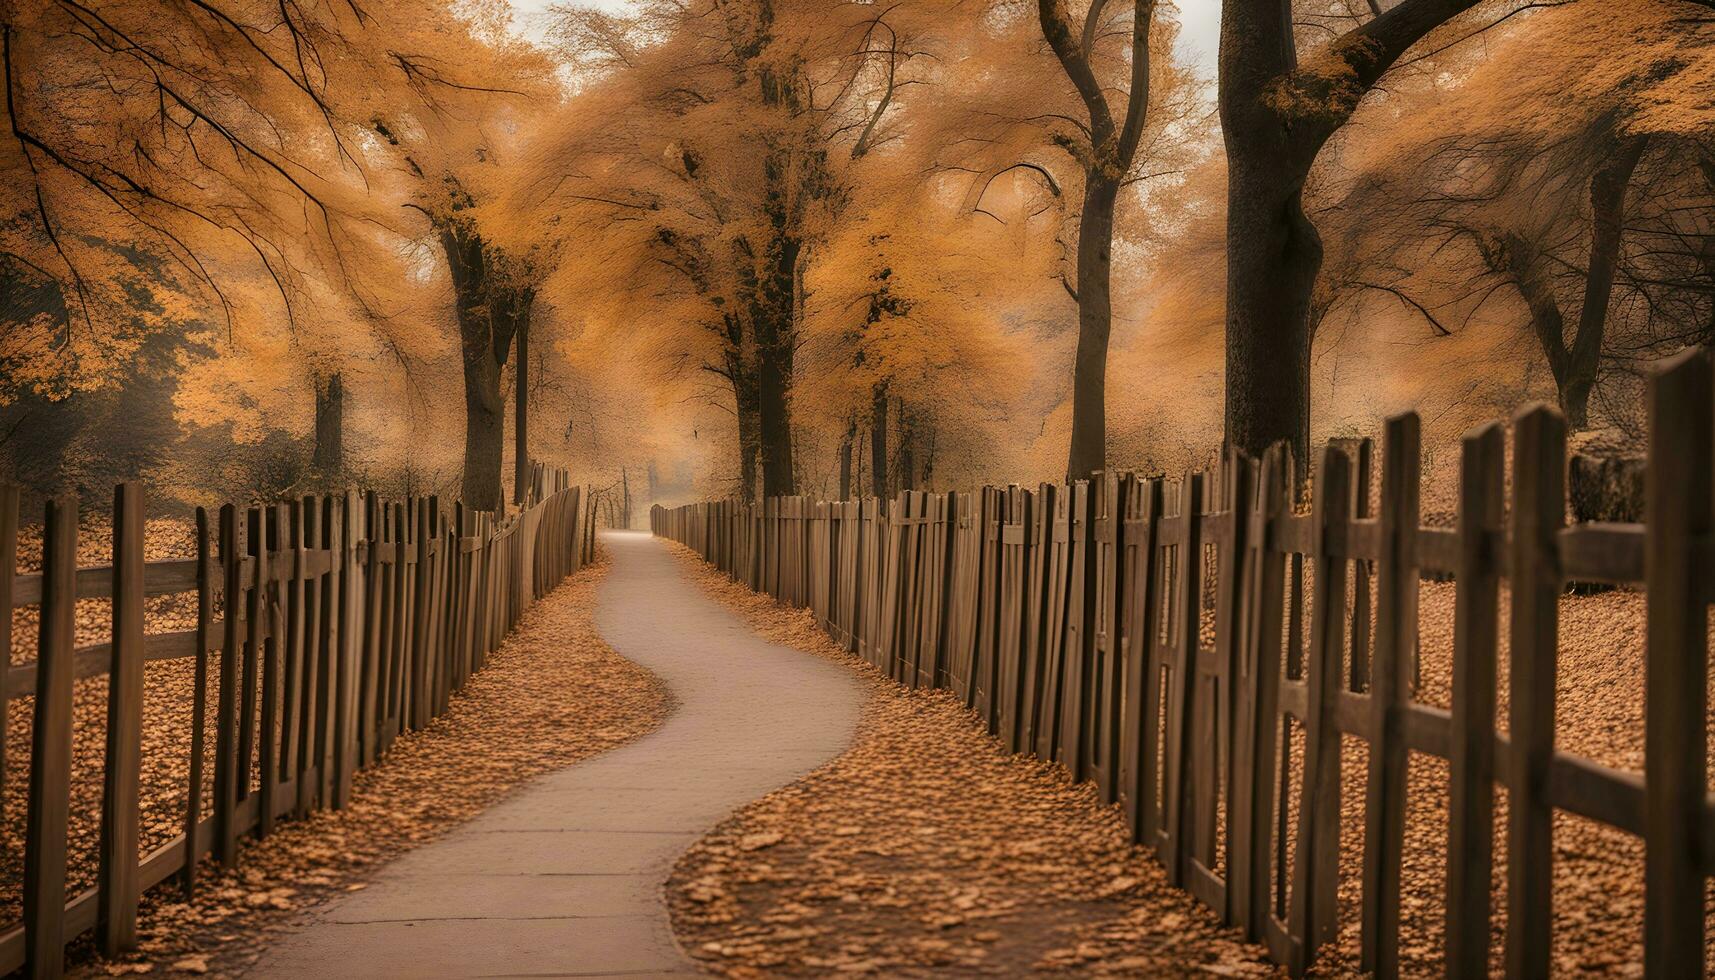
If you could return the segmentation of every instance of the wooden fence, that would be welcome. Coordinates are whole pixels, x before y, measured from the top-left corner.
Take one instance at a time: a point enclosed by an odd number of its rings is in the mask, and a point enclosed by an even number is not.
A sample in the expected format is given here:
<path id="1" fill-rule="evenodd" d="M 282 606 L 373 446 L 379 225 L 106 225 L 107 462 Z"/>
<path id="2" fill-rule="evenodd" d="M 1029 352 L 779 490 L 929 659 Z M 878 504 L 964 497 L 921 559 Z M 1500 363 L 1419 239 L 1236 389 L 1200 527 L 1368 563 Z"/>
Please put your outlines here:
<path id="1" fill-rule="evenodd" d="M 42 572 L 17 575 L 18 493 L 0 486 L 0 608 L 9 627 L 0 636 L 0 668 L 9 662 L 14 608 L 39 605 L 40 629 L 36 660 L 0 670 L 0 733 L 9 700 L 34 695 L 22 922 L 0 933 L 0 975 L 25 967 L 38 978 L 62 973 L 64 945 L 93 929 L 109 954 L 135 946 L 137 905 L 142 891 L 175 876 L 193 893 L 200 859 L 212 854 L 227 868 L 237 864 L 242 836 L 266 837 L 280 819 L 347 803 L 354 771 L 377 760 L 402 731 L 420 729 L 447 707 L 449 696 L 482 665 L 527 607 L 593 556 L 594 526 L 586 495 L 564 473 L 537 466 L 529 506 L 503 517 L 454 505 L 449 513 L 434 496 L 391 501 L 355 493 L 263 507 L 197 509 L 197 558 L 145 562 L 143 492 L 134 482 L 115 490 L 112 565 L 79 569 L 77 499 L 57 498 L 46 505 Z M 184 833 L 146 854 L 139 854 L 139 787 L 145 662 L 183 658 L 196 660 Z M 75 680 L 104 674 L 109 678 L 98 887 L 67 897 L 67 845 Z M 195 592 L 196 627 L 182 632 L 145 633 L 145 598 Z M 77 599 L 112 599 L 110 642 L 76 647 L 74 614 Z M 214 744 L 212 787 L 205 785 L 205 746 L 211 725 Z M 212 656 L 219 676 L 211 705 L 208 691 Z M 0 786 L 7 776 L 0 737 Z"/>
<path id="2" fill-rule="evenodd" d="M 834 638 L 903 684 L 952 689 L 1011 750 L 1059 761 L 1121 806 L 1137 841 L 1156 852 L 1171 878 L 1301 976 L 1337 931 L 1342 735 L 1367 741 L 1361 894 L 1362 969 L 1397 976 L 1408 752 L 1449 760 L 1445 968 L 1451 976 L 1485 976 L 1489 966 L 1496 783 L 1507 790 L 1505 973 L 1535 978 L 1551 973 L 1553 812 L 1567 810 L 1644 840 L 1646 974 L 1659 977 L 1703 975 L 1705 876 L 1715 869 L 1715 815 L 1706 790 L 1707 606 L 1715 597 L 1714 403 L 1710 360 L 1696 352 L 1675 360 L 1651 381 L 1646 524 L 1564 523 L 1565 426 L 1557 411 L 1535 406 L 1514 417 L 1509 506 L 1502 426 L 1488 425 L 1465 436 L 1456 528 L 1420 527 L 1420 422 L 1410 413 L 1386 423 L 1377 508 L 1372 513 L 1368 447 L 1330 444 L 1317 460 L 1313 502 L 1304 509 L 1284 450 L 1173 480 L 1110 474 L 1068 486 L 987 488 L 977 493 L 902 493 L 894 502 L 722 501 L 651 511 L 653 532 L 685 544 L 748 586 L 810 609 Z M 1555 748 L 1558 597 L 1572 580 L 1647 588 L 1645 773 L 1615 770 Z M 1451 711 L 1414 701 L 1419 578 L 1452 578 L 1457 589 Z M 1507 732 L 1496 732 L 1501 583 L 1510 606 Z"/>

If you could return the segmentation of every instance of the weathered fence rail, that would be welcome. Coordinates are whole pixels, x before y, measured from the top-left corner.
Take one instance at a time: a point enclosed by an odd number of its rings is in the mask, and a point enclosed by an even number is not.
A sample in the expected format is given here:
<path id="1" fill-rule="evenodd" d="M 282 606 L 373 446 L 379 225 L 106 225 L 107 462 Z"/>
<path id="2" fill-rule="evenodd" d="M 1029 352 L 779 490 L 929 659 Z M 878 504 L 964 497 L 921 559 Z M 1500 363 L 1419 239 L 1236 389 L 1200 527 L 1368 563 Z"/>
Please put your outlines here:
<path id="1" fill-rule="evenodd" d="M 1703 975 L 1705 876 L 1715 872 L 1715 814 L 1706 787 L 1708 605 L 1715 597 L 1714 377 L 1701 352 L 1673 361 L 1651 384 L 1647 524 L 1565 524 L 1565 424 L 1554 410 L 1536 406 L 1515 416 L 1509 505 L 1502 428 L 1492 424 L 1465 436 L 1456 528 L 1420 527 L 1420 423 L 1409 413 L 1386 423 L 1377 511 L 1370 512 L 1369 447 L 1331 443 L 1318 459 L 1312 506 L 1302 509 L 1290 459 L 1280 450 L 1174 480 L 1111 474 L 1069 486 L 986 488 L 977 493 L 903 493 L 894 502 L 719 501 L 651 511 L 653 532 L 685 544 L 743 583 L 811 610 L 835 639 L 903 684 L 951 688 L 1011 750 L 1061 762 L 1122 808 L 1138 842 L 1156 852 L 1171 878 L 1302 975 L 1337 930 L 1342 735 L 1367 741 L 1361 894 L 1362 969 L 1397 976 L 1408 752 L 1449 760 L 1449 831 L 1444 963 L 1449 975 L 1482 976 L 1489 970 L 1496 783 L 1507 790 L 1505 972 L 1514 977 L 1551 973 L 1552 813 L 1567 810 L 1644 840 L 1646 972 L 1653 977 Z M 1645 772 L 1620 771 L 1555 748 L 1558 598 L 1572 580 L 1647 588 Z M 1414 701 L 1419 578 L 1452 578 L 1457 589 L 1451 711 Z M 1496 731 L 1501 583 L 1510 603 L 1507 733 Z"/>
<path id="2" fill-rule="evenodd" d="M 143 891 L 175 876 L 192 893 L 200 860 L 212 854 L 227 867 L 236 865 L 244 835 L 268 836 L 279 819 L 347 803 L 354 771 L 376 761 L 402 732 L 425 727 L 516 624 L 525 607 L 593 557 L 594 527 L 588 496 L 561 471 L 536 466 L 529 505 L 503 517 L 454 505 L 448 512 L 434 496 L 393 501 L 354 493 L 262 507 L 197 509 L 197 559 L 145 562 L 142 489 L 135 483 L 121 484 L 115 493 L 112 565 L 77 568 L 78 523 L 76 498 L 52 499 L 46 506 L 41 573 L 17 574 L 18 493 L 0 486 L 0 610 L 8 627 L 0 635 L 0 734 L 9 700 L 33 696 L 22 922 L 0 932 L 0 975 L 24 968 L 35 977 L 59 975 L 65 944 L 94 929 L 109 954 L 135 946 L 137 905 Z M 147 854 L 139 854 L 139 789 L 145 661 L 195 658 L 195 682 L 184 831 Z M 67 833 L 71 799 L 74 680 L 105 674 L 109 679 L 97 888 L 67 896 Z M 144 599 L 195 592 L 197 627 L 179 632 L 145 633 Z M 77 648 L 74 617 L 77 599 L 112 599 L 110 641 Z M 10 667 L 13 610 L 38 604 L 40 629 L 35 661 Z M 215 757 L 211 788 L 203 764 L 211 727 Z M 0 787 L 8 776 L 0 737 Z M 210 703 L 211 658 L 219 677 Z"/>

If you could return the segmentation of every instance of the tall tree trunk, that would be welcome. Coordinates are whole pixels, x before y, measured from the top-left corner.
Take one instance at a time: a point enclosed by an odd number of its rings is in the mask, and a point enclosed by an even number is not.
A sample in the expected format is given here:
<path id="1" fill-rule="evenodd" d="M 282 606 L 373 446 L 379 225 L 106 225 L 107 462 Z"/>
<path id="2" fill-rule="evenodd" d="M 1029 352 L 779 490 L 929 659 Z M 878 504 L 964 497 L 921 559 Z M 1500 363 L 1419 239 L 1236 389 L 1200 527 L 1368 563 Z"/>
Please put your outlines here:
<path id="1" fill-rule="evenodd" d="M 888 403 L 887 386 L 883 383 L 875 386 L 872 393 L 871 444 L 872 495 L 882 500 L 888 499 Z"/>
<path id="2" fill-rule="evenodd" d="M 467 346 L 464 359 L 464 371 L 466 406 L 466 433 L 462 498 L 467 507 L 480 511 L 500 511 L 503 501 L 500 479 L 504 446 L 504 405 L 500 368 L 484 345 L 473 351 Z"/>
<path id="3" fill-rule="evenodd" d="M 899 485 L 901 490 L 916 490 L 916 429 L 901 400 L 899 407 L 900 427 L 899 467 Z"/>
<path id="4" fill-rule="evenodd" d="M 854 441 L 856 437 L 856 423 L 853 421 L 848 423 L 840 444 L 839 499 L 845 501 L 851 498 Z"/>
<path id="5" fill-rule="evenodd" d="M 1225 411 L 1227 443 L 1255 457 L 1279 441 L 1290 445 L 1300 475 L 1308 463 L 1310 407 L 1311 296 L 1322 258 L 1321 239 L 1302 208 L 1301 184 L 1257 151 L 1255 141 L 1228 133 L 1229 153 L 1236 144 L 1246 149 L 1229 157 L 1229 205 L 1227 225 L 1227 285 Z"/>
<path id="6" fill-rule="evenodd" d="M 759 418 L 759 436 L 763 476 L 763 493 L 765 497 L 793 495 L 796 491 L 792 454 L 790 419 L 790 382 L 792 359 L 788 345 L 779 339 L 759 343 L 757 378 Z"/>
<path id="7" fill-rule="evenodd" d="M 531 477 L 531 462 L 529 454 L 528 425 L 528 345 L 529 321 L 527 317 L 519 322 L 516 330 L 514 424 L 514 503 L 523 504 L 527 498 Z"/>
<path id="8" fill-rule="evenodd" d="M 501 389 L 501 372 L 510 351 L 512 336 L 519 322 L 528 317 L 531 297 L 528 291 L 502 296 L 490 287 L 488 258 L 484 243 L 467 224 L 452 220 L 441 227 L 441 237 L 452 277 L 460 331 L 465 384 L 466 428 L 462 498 L 467 507 L 480 511 L 500 511 L 504 504 L 501 483 L 505 428 L 505 405 Z"/>
<path id="9" fill-rule="evenodd" d="M 1582 430 L 1588 426 L 1588 401 L 1594 385 L 1622 246 L 1625 199 L 1629 183 L 1646 146 L 1647 137 L 1634 137 L 1623 141 L 1610 161 L 1592 176 L 1590 191 L 1592 210 L 1592 240 L 1578 329 L 1565 361 L 1564 381 L 1558 377 L 1562 410 L 1572 431 Z"/>
<path id="10" fill-rule="evenodd" d="M 1111 250 L 1116 202 L 1120 186 L 1118 178 L 1093 169 L 1085 175 L 1085 194 L 1080 221 L 1077 263 L 1077 296 L 1079 315 L 1079 336 L 1074 369 L 1072 428 L 1067 469 L 1068 481 L 1087 479 L 1094 473 L 1105 468 L 1105 377 L 1112 319 L 1111 290 Z"/>
<path id="11" fill-rule="evenodd" d="M 344 415 L 342 374 L 335 372 L 325 378 L 318 379 L 315 389 L 315 443 L 313 457 L 313 467 L 326 483 L 336 486 L 343 484 L 343 421 Z"/>
<path id="12" fill-rule="evenodd" d="M 757 392 L 754 380 L 743 369 L 735 369 L 731 379 L 734 390 L 737 421 L 741 496 L 745 502 L 757 501 L 757 478 L 760 447 L 760 419 Z"/>
<path id="13" fill-rule="evenodd" d="M 1226 368 L 1225 413 L 1227 444 L 1257 456 L 1279 440 L 1290 444 L 1300 474 L 1307 465 L 1310 413 L 1311 297 L 1322 258 L 1321 242 L 1302 205 L 1303 186 L 1322 147 L 1349 120 L 1363 98 L 1405 52 L 1435 28 L 1477 4 L 1480 0 L 1409 0 L 1371 8 L 1375 16 L 1323 44 L 1316 70 L 1298 70 L 1291 2 L 1284 0 L 1226 0 L 1221 8 L 1218 103 L 1228 165 Z"/>

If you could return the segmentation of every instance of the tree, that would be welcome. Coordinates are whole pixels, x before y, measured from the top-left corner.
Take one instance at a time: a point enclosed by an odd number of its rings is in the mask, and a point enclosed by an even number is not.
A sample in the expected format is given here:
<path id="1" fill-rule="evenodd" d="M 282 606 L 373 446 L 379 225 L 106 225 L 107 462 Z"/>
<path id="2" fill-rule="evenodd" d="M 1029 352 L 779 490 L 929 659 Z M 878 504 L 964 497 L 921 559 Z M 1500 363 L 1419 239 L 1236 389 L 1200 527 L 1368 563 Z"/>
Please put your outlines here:
<path id="1" fill-rule="evenodd" d="M 1078 344 L 1073 379 L 1073 418 L 1067 468 L 1068 480 L 1084 479 L 1105 467 L 1106 437 L 1105 378 L 1112 323 L 1111 272 L 1115 207 L 1136 159 L 1149 110 L 1151 29 L 1156 7 L 1154 0 L 1135 0 L 1128 30 L 1103 18 L 1108 6 L 1101 0 L 1091 0 L 1077 36 L 1064 0 L 1038 0 L 1038 16 L 1042 33 L 1084 104 L 1087 143 L 1074 151 L 1083 164 L 1083 199 L 1077 237 L 1076 294 L 1079 316 Z M 1129 34 L 1129 84 L 1114 111 L 1096 63 L 1099 39 L 1116 33 Z"/>
<path id="2" fill-rule="evenodd" d="M 1072 424 L 1067 453 L 1067 474 L 1080 479 L 1105 466 L 1107 363 L 1113 323 L 1113 255 L 1116 245 L 1146 248 L 1154 195 L 1169 195 L 1207 146 L 1199 82 L 1172 54 L 1178 26 L 1170 17 L 1158 17 L 1155 2 L 1112 4 L 1099 0 L 1073 8 L 1063 0 L 1040 0 L 1028 20 L 1003 3 L 974 25 L 959 55 L 937 81 L 945 93 L 935 106 L 917 106 L 913 136 L 932 170 L 969 174 L 966 203 L 971 212 L 994 222 L 1034 222 L 1039 214 L 1058 213 L 1062 224 L 1050 232 L 1067 254 L 1055 275 L 1077 310 L 1077 350 L 1071 369 Z M 1002 216 L 1022 187 L 1020 181 L 1035 182 L 1037 203 Z"/>
<path id="3" fill-rule="evenodd" d="M 240 324 L 254 330 L 263 308 L 236 303 L 232 283 L 260 275 L 272 283 L 290 329 L 312 360 L 332 361 L 306 345 L 329 340 L 313 297 L 326 300 L 330 284 L 360 315 L 325 318 L 367 330 L 388 330 L 411 284 L 405 275 L 373 275 L 414 236 L 397 209 L 405 189 L 384 166 L 399 142 L 374 138 L 376 132 L 433 137 L 434 149 L 416 148 L 418 158 L 435 167 L 437 149 L 455 155 L 484 139 L 477 131 L 514 92 L 487 84 L 495 79 L 546 79 L 550 66 L 503 36 L 504 4 L 482 0 L 453 9 L 432 0 L 381 5 L 258 5 L 218 0 L 145 0 L 133 2 L 50 0 L 9 10 L 2 27 L 11 162 L 30 180 L 0 193 L 18 236 L 16 253 L 57 280 L 68 298 L 66 336 L 99 335 L 104 276 L 90 238 L 136 239 L 179 267 L 180 277 L 217 305 L 230 336 Z M 317 366 L 317 389 L 338 366 Z M 322 348 L 337 351 L 354 339 L 347 335 Z"/>
<path id="4" fill-rule="evenodd" d="M 914 55 L 908 26 L 949 5 L 921 0 L 886 8 L 779 0 L 748 0 L 730 5 L 643 4 L 628 18 L 564 9 L 555 35 L 587 79 L 576 109 L 558 120 L 535 147 L 511 214 L 552 213 L 554 222 L 536 230 L 560 261 L 553 289 L 562 306 L 594 311 L 592 293 L 610 288 L 619 269 L 632 289 L 625 316 L 584 315 L 602 329 L 636 330 L 637 302 L 654 302 L 668 345 L 670 371 L 688 365 L 720 379 L 731 399 L 740 493 L 774 495 L 791 493 L 797 484 L 793 392 L 809 294 L 804 281 L 824 243 L 838 226 L 869 150 L 892 139 L 888 118 Z"/>
<path id="5" fill-rule="evenodd" d="M 1256 455 L 1278 440 L 1291 443 L 1301 464 L 1306 459 L 1309 419 L 1309 362 L 1313 337 L 1312 300 L 1322 259 L 1322 242 L 1305 209 L 1305 185 L 1322 150 L 1353 117 L 1372 90 L 1423 38 L 1471 10 L 1479 22 L 1450 36 L 1433 54 L 1480 34 L 1537 4 L 1477 0 L 1405 0 L 1385 9 L 1379 0 L 1357 10 L 1355 3 L 1314 25 L 1331 37 L 1300 62 L 1291 4 L 1272 0 L 1230 0 L 1222 8 L 1219 104 L 1228 161 L 1228 250 L 1225 414 L 1228 443 Z M 1581 24 L 1604 29 L 1615 23 L 1706 3 L 1702 0 L 1629 0 L 1625 4 L 1605 5 L 1603 17 L 1592 17 L 1581 4 L 1568 14 Z M 1564 82 L 1578 77 L 1567 72 L 1555 76 Z"/>

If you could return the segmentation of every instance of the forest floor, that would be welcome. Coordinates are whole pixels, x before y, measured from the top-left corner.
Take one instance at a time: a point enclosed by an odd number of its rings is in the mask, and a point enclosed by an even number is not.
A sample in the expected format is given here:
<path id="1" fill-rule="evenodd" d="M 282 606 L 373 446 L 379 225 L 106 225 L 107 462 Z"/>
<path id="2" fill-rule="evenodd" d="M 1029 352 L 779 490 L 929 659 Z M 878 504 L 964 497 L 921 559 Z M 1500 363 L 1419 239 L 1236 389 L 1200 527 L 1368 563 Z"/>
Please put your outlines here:
<path id="1" fill-rule="evenodd" d="M 854 748 L 833 763 L 736 813 L 688 852 L 676 871 L 669 894 L 680 939 L 708 968 L 733 977 L 838 972 L 915 975 L 946 971 L 1008 975 L 1025 971 L 1090 975 L 1271 974 L 1266 954 L 1185 893 L 1169 886 L 1155 858 L 1133 844 L 1117 807 L 1101 805 L 1092 784 L 1073 784 L 1063 767 L 1008 754 L 948 692 L 907 691 L 832 643 L 805 610 L 790 610 L 731 581 L 675 544 L 703 586 L 770 639 L 852 666 L 872 688 Z M 1561 600 L 1558 747 L 1618 768 L 1642 769 L 1642 597 L 1638 592 L 1616 591 Z M 1633 976 L 1642 973 L 1642 846 L 1635 837 L 1561 812 L 1555 816 L 1555 972 Z M 1415 976 L 1441 975 L 1446 864 L 1446 762 L 1414 755 L 1411 765 L 1401 933 L 1402 973 Z M 1357 976 L 1366 752 L 1361 739 L 1344 740 L 1340 939 L 1316 965 L 1319 976 Z M 1425 582 L 1421 593 L 1422 679 L 1418 700 L 1446 708 L 1450 699 L 1454 586 Z M 1505 790 L 1497 787 L 1492 957 L 1499 971 L 1505 924 Z M 1499 728 L 1506 729 L 1506 599 L 1503 593 Z"/>
<path id="2" fill-rule="evenodd" d="M 1168 885 L 1161 867 L 1133 845 L 1118 809 L 1101 806 L 1091 784 L 1073 784 L 1061 767 L 1006 753 L 949 692 L 908 691 L 833 644 L 805 610 L 790 610 L 733 582 L 682 547 L 670 544 L 708 593 L 737 612 L 767 639 L 845 664 L 863 675 L 870 690 L 853 747 L 836 761 L 736 812 L 686 852 L 668 885 L 674 928 L 684 948 L 711 971 L 733 977 L 867 973 L 889 977 L 955 973 L 984 974 L 1259 975 L 1274 972 L 1264 955 L 1186 894 Z"/>
<path id="3" fill-rule="evenodd" d="M 348 807 L 282 823 L 266 841 L 247 840 L 234 872 L 205 861 L 193 901 L 168 882 L 146 894 L 140 913 L 140 950 L 115 962 L 101 959 L 86 939 L 71 948 L 72 972 L 91 976 L 138 973 L 235 974 L 243 971 L 275 932 L 291 927 L 302 911 L 334 895 L 363 888 L 365 879 L 386 860 L 441 835 L 496 802 L 533 777 L 572 764 L 653 731 L 672 710 L 672 696 L 652 674 L 613 653 L 592 626 L 596 591 L 608 565 L 604 555 L 526 611 L 517 629 L 452 699 L 448 711 L 420 732 L 401 735 L 380 763 L 356 773 Z M 147 667 L 142 801 L 144 853 L 181 832 L 187 798 L 192 660 L 154 662 Z M 69 895 L 94 885 L 105 721 L 105 679 L 92 677 L 77 684 Z M 6 728 L 7 772 L 0 836 L 0 929 L 18 920 L 32 698 L 12 700 Z M 150 522 L 148 559 L 194 556 L 194 530 L 176 522 Z M 193 597 L 169 597 L 150 606 L 149 632 L 193 627 Z M 90 600 L 79 603 L 79 645 L 105 639 L 107 602 Z M 34 658 L 33 609 L 14 620 L 14 663 Z M 106 536 L 86 531 L 81 564 L 104 563 Z M 21 546 L 21 566 L 40 553 Z"/>

